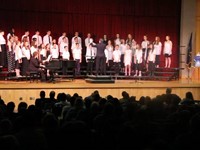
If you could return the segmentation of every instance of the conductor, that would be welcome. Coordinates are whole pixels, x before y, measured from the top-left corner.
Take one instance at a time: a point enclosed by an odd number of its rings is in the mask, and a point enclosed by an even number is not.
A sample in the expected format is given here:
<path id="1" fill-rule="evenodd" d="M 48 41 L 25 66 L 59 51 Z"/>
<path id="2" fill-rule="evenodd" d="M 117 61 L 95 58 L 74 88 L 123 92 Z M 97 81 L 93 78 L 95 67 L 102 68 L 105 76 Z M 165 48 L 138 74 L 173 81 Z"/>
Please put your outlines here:
<path id="1" fill-rule="evenodd" d="M 92 46 L 97 48 L 96 57 L 96 75 L 99 75 L 100 72 L 100 75 L 105 75 L 106 73 L 106 61 L 105 52 L 104 52 L 106 48 L 106 44 L 103 43 L 103 39 L 101 37 L 99 40 L 99 43 L 95 45 L 93 44 Z"/>

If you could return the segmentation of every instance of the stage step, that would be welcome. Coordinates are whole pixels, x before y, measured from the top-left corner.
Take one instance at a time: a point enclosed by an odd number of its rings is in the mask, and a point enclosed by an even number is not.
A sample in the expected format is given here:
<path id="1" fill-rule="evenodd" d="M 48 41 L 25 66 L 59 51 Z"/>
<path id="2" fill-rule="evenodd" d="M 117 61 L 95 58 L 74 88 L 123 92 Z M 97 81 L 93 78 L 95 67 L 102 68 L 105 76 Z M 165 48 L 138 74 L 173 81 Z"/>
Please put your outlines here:
<path id="1" fill-rule="evenodd" d="M 155 76 L 156 75 L 152 76 L 139 76 L 141 77 L 137 76 L 116 76 L 112 78 L 115 78 L 117 80 L 118 79 L 120 79 L 123 80 L 121 79 L 125 80 L 125 79 L 138 81 L 139 80 L 165 80 L 170 81 L 172 78 L 172 76 L 157 76 L 159 75 Z"/>
<path id="2" fill-rule="evenodd" d="M 176 73 L 174 72 L 167 72 L 155 71 L 154 74 L 166 74 L 164 75 L 171 74 L 169 75 Z"/>
<path id="3" fill-rule="evenodd" d="M 30 78 L 28 75 L 28 77 L 24 76 L 20 77 L 14 76 L 10 76 L 12 77 L 7 77 L 7 80 L 12 80 L 19 81 L 23 81 Z"/>
<path id="4" fill-rule="evenodd" d="M 124 72 L 120 72 L 119 75 L 115 75 L 115 72 L 113 71 L 108 71 L 107 70 L 106 75 L 98 75 L 100 76 L 92 75 L 85 75 L 87 74 L 86 70 L 82 70 L 81 74 L 79 75 L 74 75 L 74 73 L 75 72 L 71 71 L 66 72 L 66 76 L 64 73 L 63 75 L 61 70 L 57 71 L 54 75 L 54 78 L 60 78 L 79 79 L 86 79 L 87 82 L 94 83 L 107 83 L 112 82 L 110 83 L 116 82 L 112 80 L 124 79 L 141 80 L 166 80 L 168 81 L 175 80 L 179 79 L 179 71 L 185 69 L 183 68 L 156 68 L 155 73 L 154 71 L 154 76 L 149 76 L 149 72 L 143 71 L 141 77 L 137 76 L 138 77 L 134 77 L 134 72 L 132 72 L 131 76 L 126 76 L 125 77 Z M 0 66 L 0 79 L 3 80 L 24 80 L 24 78 L 23 77 L 17 78 L 15 74 L 15 72 L 9 73 L 7 70 L 7 68 L 1 68 Z M 95 74 L 95 71 L 92 72 Z"/>
<path id="5" fill-rule="evenodd" d="M 16 76 L 16 73 L 15 72 L 1 71 L 0 74 L 0 78 L 4 80 L 7 80 L 7 78 Z"/>
<path id="6" fill-rule="evenodd" d="M 156 68 L 155 72 L 154 73 L 155 76 L 153 77 L 157 80 L 166 80 L 171 81 L 173 79 L 177 80 L 179 77 L 179 71 L 185 69 L 183 68 Z"/>
<path id="7" fill-rule="evenodd" d="M 109 76 L 105 76 L 105 75 L 100 76 L 88 75 L 86 79 L 85 80 L 86 82 L 91 83 L 115 83 L 115 80 L 111 78 L 113 77 Z"/>

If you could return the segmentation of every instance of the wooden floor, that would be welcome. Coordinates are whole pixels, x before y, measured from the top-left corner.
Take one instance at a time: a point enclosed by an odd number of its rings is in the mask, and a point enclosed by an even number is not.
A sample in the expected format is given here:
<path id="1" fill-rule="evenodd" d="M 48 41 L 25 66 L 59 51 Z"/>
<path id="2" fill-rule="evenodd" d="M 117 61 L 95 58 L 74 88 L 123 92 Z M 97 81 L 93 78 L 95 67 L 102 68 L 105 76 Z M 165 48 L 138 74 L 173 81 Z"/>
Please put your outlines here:
<path id="1" fill-rule="evenodd" d="M 0 94 L 2 98 L 6 102 L 13 101 L 17 104 L 22 101 L 26 101 L 29 105 L 34 103 L 36 98 L 39 97 L 40 90 L 45 90 L 48 97 L 50 91 L 54 90 L 56 93 L 63 92 L 71 94 L 78 93 L 80 96 L 85 97 L 91 94 L 93 91 L 98 90 L 101 96 L 105 97 L 110 94 L 116 97 L 120 98 L 122 91 L 127 91 L 131 95 L 136 96 L 136 99 L 138 99 L 142 96 L 147 96 L 154 97 L 161 94 L 165 93 L 165 89 L 170 86 L 173 90 L 172 92 L 177 94 L 182 98 L 184 98 L 186 92 L 190 91 L 193 92 L 194 97 L 196 100 L 200 100 L 200 80 L 189 80 L 185 79 L 174 81 L 145 81 L 139 80 L 141 81 L 129 80 L 116 80 L 115 83 L 105 84 L 104 83 L 98 84 L 88 83 L 83 79 L 68 80 L 60 79 L 54 83 L 50 83 L 32 82 L 32 83 L 24 81 L 0 81 Z"/>

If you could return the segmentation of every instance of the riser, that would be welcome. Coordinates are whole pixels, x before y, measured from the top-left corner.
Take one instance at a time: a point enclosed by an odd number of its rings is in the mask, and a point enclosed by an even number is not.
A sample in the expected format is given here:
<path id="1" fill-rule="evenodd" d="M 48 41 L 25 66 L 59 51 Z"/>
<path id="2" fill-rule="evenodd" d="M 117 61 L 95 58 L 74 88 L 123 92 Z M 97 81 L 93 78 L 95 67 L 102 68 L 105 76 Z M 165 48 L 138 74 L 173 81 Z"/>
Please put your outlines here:
<path id="1" fill-rule="evenodd" d="M 115 83 L 115 80 L 97 80 L 89 79 L 85 79 L 86 82 L 91 83 Z"/>

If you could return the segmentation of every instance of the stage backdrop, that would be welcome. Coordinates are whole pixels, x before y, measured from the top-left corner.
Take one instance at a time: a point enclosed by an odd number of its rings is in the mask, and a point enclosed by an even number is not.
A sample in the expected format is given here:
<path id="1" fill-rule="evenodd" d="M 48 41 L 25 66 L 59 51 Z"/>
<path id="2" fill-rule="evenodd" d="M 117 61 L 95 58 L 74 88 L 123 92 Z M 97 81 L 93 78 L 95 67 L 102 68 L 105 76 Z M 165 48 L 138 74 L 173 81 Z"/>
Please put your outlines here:
<path id="1" fill-rule="evenodd" d="M 0 9 L 0 29 L 5 31 L 7 33 L 10 27 L 14 27 L 16 31 L 16 36 L 17 34 L 20 38 L 26 29 L 30 31 L 30 36 L 32 36 L 37 28 L 43 37 L 47 30 L 51 30 L 53 38 L 58 38 L 63 31 L 66 31 L 70 40 L 75 31 L 79 31 L 81 37 L 84 39 L 89 31 L 97 42 L 98 38 L 103 36 L 106 33 L 109 39 L 114 39 L 116 33 L 120 34 L 121 38 L 126 38 L 129 33 L 133 35 L 134 39 L 139 43 L 141 43 L 143 35 L 147 34 L 150 41 L 154 40 L 155 36 L 160 36 L 162 44 L 164 41 L 166 35 L 170 35 L 173 43 L 172 67 L 178 67 L 179 63 L 178 59 L 179 57 L 179 41 L 180 19 L 181 0 L 1 0 Z M 164 58 L 162 55 L 162 59 L 164 62 Z"/>

